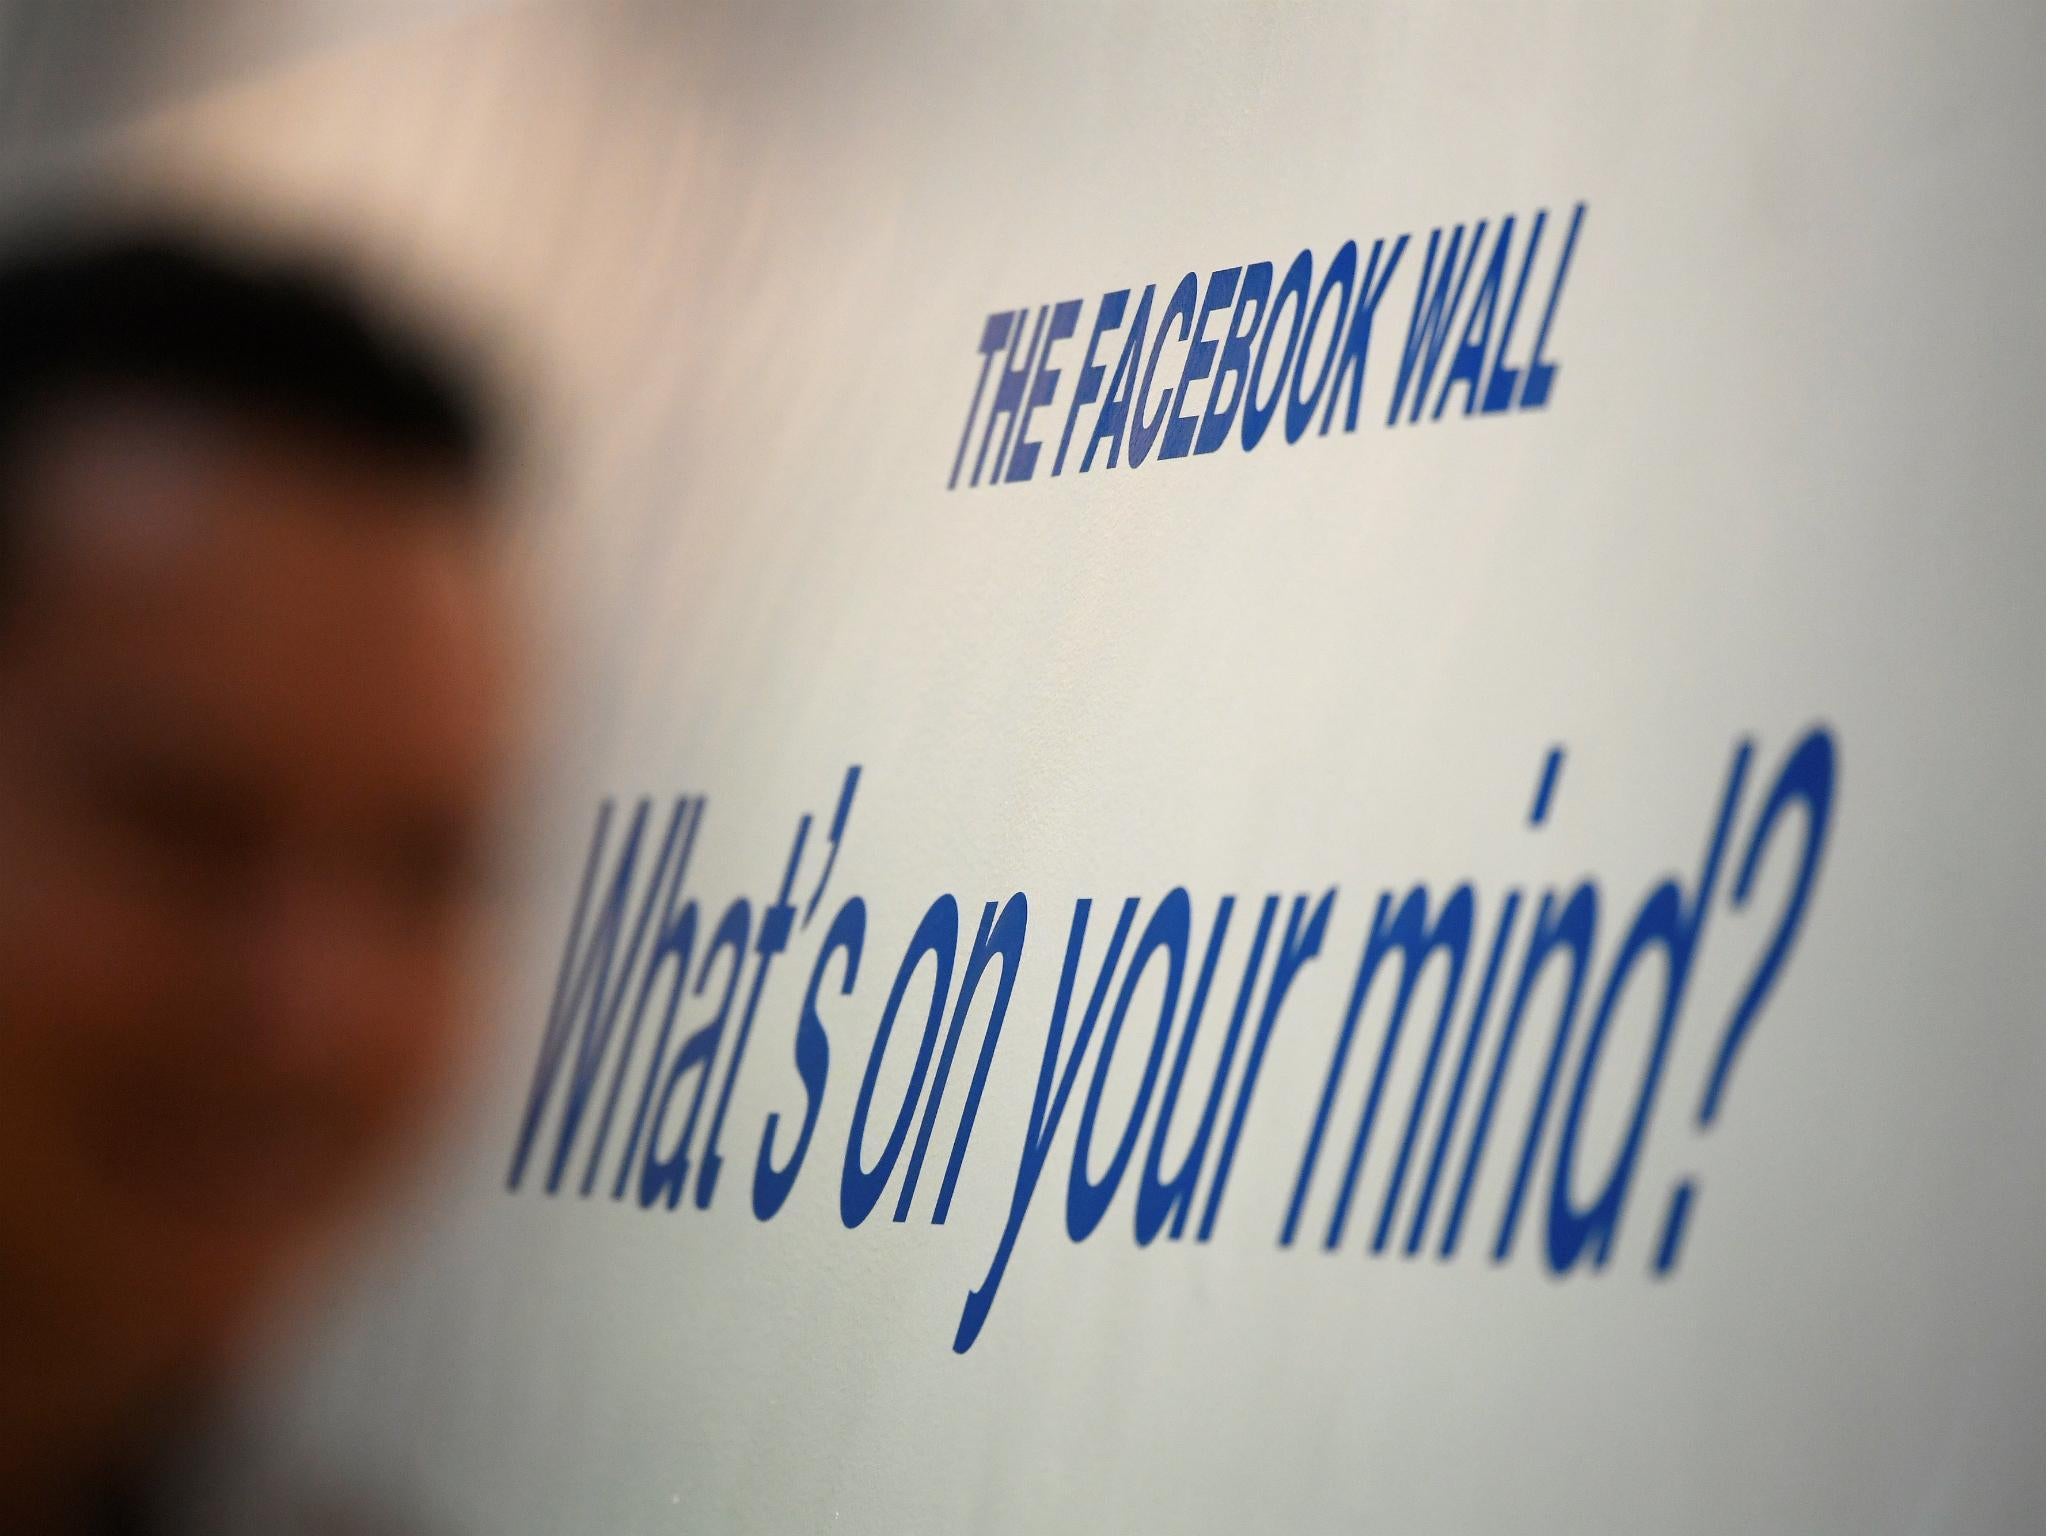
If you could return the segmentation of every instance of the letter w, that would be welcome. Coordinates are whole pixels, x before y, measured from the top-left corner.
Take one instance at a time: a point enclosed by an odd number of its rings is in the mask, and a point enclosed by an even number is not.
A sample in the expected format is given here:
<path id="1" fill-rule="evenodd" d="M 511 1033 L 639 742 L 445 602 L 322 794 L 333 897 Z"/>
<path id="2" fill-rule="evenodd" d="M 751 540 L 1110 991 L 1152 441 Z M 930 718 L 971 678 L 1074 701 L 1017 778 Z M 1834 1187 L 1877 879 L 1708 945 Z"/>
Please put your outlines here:
<path id="1" fill-rule="evenodd" d="M 594 883 L 606 849 L 613 808 L 611 799 L 602 800 L 507 1181 L 507 1188 L 517 1190 L 580 1019 L 582 1023 L 546 1186 L 549 1195 L 557 1190 L 612 1037 L 613 1028 L 657 901 L 663 877 L 673 857 L 688 798 L 676 799 L 656 862 L 645 883 L 623 965 L 613 966 L 651 803 L 644 796 L 636 807 L 586 941 L 585 928 Z"/>
<path id="2" fill-rule="evenodd" d="M 1414 311 L 1402 353 L 1386 425 L 1396 425 L 1404 400 L 1412 399 L 1410 422 L 1418 420 L 1456 310 L 1462 299 L 1474 259 L 1484 239 L 1488 220 L 1479 220 L 1461 268 L 1458 259 L 1465 232 L 1464 225 L 1453 226 L 1439 273 L 1435 267 L 1441 230 L 1431 230 Z M 1434 292 L 1430 289 L 1432 272 L 1438 272 Z M 1409 396 L 1411 378 L 1416 386 Z"/>

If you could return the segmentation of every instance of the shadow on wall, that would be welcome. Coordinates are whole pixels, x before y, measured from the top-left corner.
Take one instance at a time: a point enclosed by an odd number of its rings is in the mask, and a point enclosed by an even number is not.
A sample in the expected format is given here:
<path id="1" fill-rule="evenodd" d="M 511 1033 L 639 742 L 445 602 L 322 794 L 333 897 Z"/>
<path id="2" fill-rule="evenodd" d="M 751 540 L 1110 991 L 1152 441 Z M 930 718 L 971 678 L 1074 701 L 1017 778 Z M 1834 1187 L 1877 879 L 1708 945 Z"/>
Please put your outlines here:
<path id="1" fill-rule="evenodd" d="M 510 0 L 0 0 L 0 163 L 10 174 L 19 170 L 19 159 L 122 124 L 209 87 L 386 34 L 508 4 Z"/>

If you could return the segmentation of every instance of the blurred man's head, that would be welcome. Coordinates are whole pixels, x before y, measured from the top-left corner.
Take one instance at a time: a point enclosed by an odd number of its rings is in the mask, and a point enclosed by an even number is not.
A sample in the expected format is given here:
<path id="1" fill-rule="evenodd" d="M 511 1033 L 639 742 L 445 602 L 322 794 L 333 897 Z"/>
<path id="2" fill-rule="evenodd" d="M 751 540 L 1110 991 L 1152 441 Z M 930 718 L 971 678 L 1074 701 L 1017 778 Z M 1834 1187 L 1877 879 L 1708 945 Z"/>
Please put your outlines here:
<path id="1" fill-rule="evenodd" d="M 0 263 L 0 1524 L 8 1486 L 105 1443 L 151 1398 L 212 1361 L 258 1297 L 343 1215 L 437 1095 L 462 1034 L 485 823 L 506 753 L 507 615 L 489 551 L 489 489 L 477 406 L 440 364 L 316 271 L 225 257 L 172 239 L 95 241 Z"/>

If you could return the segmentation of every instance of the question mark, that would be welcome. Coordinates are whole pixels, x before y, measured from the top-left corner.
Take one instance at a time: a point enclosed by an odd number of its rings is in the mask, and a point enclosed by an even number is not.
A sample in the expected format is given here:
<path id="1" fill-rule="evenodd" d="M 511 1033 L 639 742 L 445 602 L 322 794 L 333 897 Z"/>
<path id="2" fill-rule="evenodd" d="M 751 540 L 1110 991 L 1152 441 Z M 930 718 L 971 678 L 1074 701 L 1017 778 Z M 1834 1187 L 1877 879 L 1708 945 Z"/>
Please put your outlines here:
<path id="1" fill-rule="evenodd" d="M 1831 732 L 1817 725 L 1794 748 L 1772 787 L 1744 857 L 1731 897 L 1737 910 L 1746 905 L 1764 851 L 1783 812 L 1796 801 L 1806 806 L 1806 840 L 1799 869 L 1783 914 L 1730 1019 L 1705 1086 L 1697 1119 L 1702 1131 L 1711 1127 L 1719 1112 L 1738 1054 L 1777 980 L 1802 925 L 1829 832 L 1836 777 L 1836 752 Z M 1653 1267 L 1655 1275 L 1666 1275 L 1675 1267 L 1688 1224 L 1695 1193 L 1694 1181 L 1686 1178 L 1674 1190 Z"/>

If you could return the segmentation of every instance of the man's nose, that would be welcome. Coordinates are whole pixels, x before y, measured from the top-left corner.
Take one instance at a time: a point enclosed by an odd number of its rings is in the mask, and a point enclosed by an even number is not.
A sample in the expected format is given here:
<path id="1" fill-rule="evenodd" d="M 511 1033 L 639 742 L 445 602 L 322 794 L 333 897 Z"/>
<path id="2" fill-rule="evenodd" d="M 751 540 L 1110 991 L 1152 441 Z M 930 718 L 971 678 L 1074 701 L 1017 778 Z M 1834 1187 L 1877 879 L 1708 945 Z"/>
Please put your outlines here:
<path id="1" fill-rule="evenodd" d="M 257 1038 L 246 1043 L 273 1072 L 312 1079 L 330 1076 L 383 1047 L 384 1021 L 392 1016 L 393 968 L 390 936 L 370 892 L 345 869 L 324 864 L 278 871 L 265 881 L 252 918 L 244 969 L 249 1019 Z"/>

